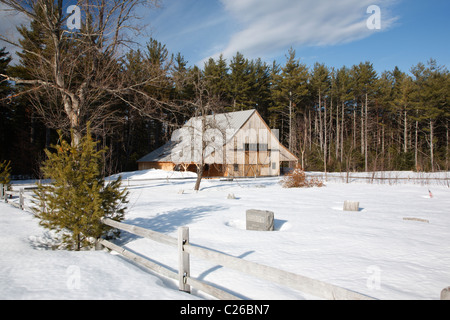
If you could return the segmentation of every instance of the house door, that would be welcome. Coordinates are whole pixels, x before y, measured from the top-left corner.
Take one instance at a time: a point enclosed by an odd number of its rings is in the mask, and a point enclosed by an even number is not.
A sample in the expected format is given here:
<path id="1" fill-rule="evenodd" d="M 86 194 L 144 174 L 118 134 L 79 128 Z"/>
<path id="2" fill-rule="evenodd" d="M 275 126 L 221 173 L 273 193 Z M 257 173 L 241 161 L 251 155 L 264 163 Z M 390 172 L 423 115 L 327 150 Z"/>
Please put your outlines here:
<path id="1" fill-rule="evenodd" d="M 258 168 L 257 162 L 255 160 L 257 156 L 257 152 L 253 151 L 247 151 L 246 149 L 245 154 L 244 174 L 244 176 L 252 177 L 261 175 L 260 174 Z"/>

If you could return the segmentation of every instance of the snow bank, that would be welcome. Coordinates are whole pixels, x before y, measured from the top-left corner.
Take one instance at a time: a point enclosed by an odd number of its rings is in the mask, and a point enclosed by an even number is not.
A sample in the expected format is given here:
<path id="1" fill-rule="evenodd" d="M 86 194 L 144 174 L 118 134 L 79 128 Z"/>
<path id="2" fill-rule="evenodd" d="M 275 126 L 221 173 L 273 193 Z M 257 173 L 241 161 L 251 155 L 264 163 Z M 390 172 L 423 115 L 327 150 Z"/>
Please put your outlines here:
<path id="1" fill-rule="evenodd" d="M 197 174 L 192 172 L 186 171 L 187 172 L 181 171 L 167 171 L 155 169 L 151 169 L 147 170 L 135 171 L 130 172 L 126 172 L 118 174 L 112 175 L 105 180 L 114 180 L 121 176 L 123 180 L 143 180 L 164 179 L 169 179 L 192 178 L 196 178 Z"/>
<path id="2" fill-rule="evenodd" d="M 45 238 L 49 238 L 47 233 L 38 225 L 38 220 L 33 218 L 31 214 L 15 209 L 5 203 L 0 203 L 0 299 L 6 300 L 11 299 L 85 299 L 89 300 L 98 299 L 192 299 L 196 297 L 180 292 L 173 282 L 165 280 L 142 269 L 117 255 L 110 254 L 103 251 L 90 251 L 76 252 L 45 250 Z"/>

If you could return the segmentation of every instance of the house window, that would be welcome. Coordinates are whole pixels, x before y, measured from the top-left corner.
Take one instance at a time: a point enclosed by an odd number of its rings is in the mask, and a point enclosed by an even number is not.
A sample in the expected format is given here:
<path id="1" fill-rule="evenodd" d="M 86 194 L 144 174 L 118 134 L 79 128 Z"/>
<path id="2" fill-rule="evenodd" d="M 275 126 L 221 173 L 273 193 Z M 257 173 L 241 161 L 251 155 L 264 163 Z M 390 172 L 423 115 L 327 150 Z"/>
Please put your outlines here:
<path id="1" fill-rule="evenodd" d="M 234 164 L 234 170 L 235 172 L 239 171 L 239 165 L 238 164 Z"/>
<path id="2" fill-rule="evenodd" d="M 277 162 L 272 162 L 272 169 L 275 170 L 276 170 L 276 166 L 277 168 L 276 163 Z"/>
<path id="3" fill-rule="evenodd" d="M 268 151 L 268 144 L 252 143 L 245 143 L 244 146 L 244 150 L 247 151 Z"/>

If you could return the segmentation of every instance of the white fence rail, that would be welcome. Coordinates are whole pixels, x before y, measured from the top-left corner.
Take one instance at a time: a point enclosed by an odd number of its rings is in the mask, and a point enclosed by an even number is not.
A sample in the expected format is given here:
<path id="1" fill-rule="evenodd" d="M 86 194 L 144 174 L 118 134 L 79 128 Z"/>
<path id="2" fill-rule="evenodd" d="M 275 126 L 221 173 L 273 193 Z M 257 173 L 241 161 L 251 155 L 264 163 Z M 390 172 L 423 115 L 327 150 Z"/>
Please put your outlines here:
<path id="1" fill-rule="evenodd" d="M 412 184 L 416 185 L 429 186 L 433 185 L 450 187 L 450 172 L 428 173 L 395 172 L 376 171 L 374 172 L 331 172 L 327 173 L 319 172 L 308 172 L 306 173 L 308 177 L 314 177 L 319 178 L 325 181 L 333 181 L 345 183 L 357 183 L 382 184 L 396 185 L 405 184 Z"/>
<path id="2" fill-rule="evenodd" d="M 103 219 L 102 222 L 106 225 L 132 233 L 177 248 L 179 259 L 178 274 L 156 263 L 143 258 L 105 240 L 100 240 L 99 243 L 110 249 L 122 254 L 130 259 L 147 267 L 156 272 L 164 275 L 178 281 L 180 290 L 190 292 L 191 286 L 207 293 L 219 299 L 239 299 L 239 298 L 225 291 L 210 285 L 190 276 L 190 254 L 202 259 L 211 261 L 225 267 L 229 268 L 303 292 L 321 298 L 333 300 L 374 300 L 371 297 L 330 284 L 303 276 L 257 263 L 238 258 L 190 243 L 189 240 L 189 230 L 186 226 L 178 229 L 178 239 L 139 227 L 129 225 L 108 219 Z"/>
<path id="3" fill-rule="evenodd" d="M 22 210 L 26 210 L 27 208 L 30 212 L 31 211 L 29 207 L 26 206 L 25 201 L 26 197 L 26 193 L 34 190 L 37 187 L 22 187 L 18 189 L 20 190 L 8 190 L 7 186 L 2 184 L 0 184 L 0 200 L 2 200 Z"/>

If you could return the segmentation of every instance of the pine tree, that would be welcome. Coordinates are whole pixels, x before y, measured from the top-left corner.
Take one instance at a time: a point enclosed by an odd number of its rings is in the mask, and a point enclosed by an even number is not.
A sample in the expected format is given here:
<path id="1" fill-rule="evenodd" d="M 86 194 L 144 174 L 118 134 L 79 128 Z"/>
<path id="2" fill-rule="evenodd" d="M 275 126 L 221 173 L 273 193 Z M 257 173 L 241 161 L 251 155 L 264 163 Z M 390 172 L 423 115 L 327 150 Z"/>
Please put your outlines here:
<path id="1" fill-rule="evenodd" d="M 6 161 L 0 162 L 0 184 L 5 185 L 6 185 L 8 190 L 12 190 L 11 189 L 10 181 L 11 183 L 10 176 L 11 170 L 10 163 L 12 162 L 4 160 Z"/>
<path id="2" fill-rule="evenodd" d="M 320 146 L 323 156 L 324 173 L 327 171 L 327 164 L 328 136 L 327 131 L 328 127 L 327 118 L 327 100 L 330 100 L 331 79 L 330 74 L 330 70 L 323 64 L 316 63 L 312 72 L 311 78 L 310 82 L 311 92 L 315 106 L 315 110 L 318 115 L 319 119 L 319 138 Z M 323 120 L 321 119 L 323 114 Z"/>
<path id="3" fill-rule="evenodd" d="M 272 104 L 271 97 L 271 84 L 272 80 L 271 73 L 271 68 L 264 62 L 259 58 L 254 62 L 252 60 L 252 67 L 254 70 L 254 83 L 251 100 L 255 103 L 255 107 L 263 118 L 266 119 L 268 118 L 268 107 Z"/>
<path id="4" fill-rule="evenodd" d="M 273 74 L 273 98 L 275 103 L 274 107 L 270 108 L 272 112 L 280 113 L 281 119 L 286 119 L 288 124 L 288 145 L 290 150 L 293 151 L 293 138 L 295 134 L 293 128 L 293 124 L 295 116 L 296 110 L 299 110 L 301 103 L 308 93 L 307 83 L 309 75 L 308 74 L 308 68 L 297 59 L 295 51 L 291 48 L 287 56 L 286 55 L 287 61 L 284 67 L 282 67 L 280 72 Z"/>
<path id="5" fill-rule="evenodd" d="M 445 117 L 446 113 L 445 111 L 448 107 L 448 98 L 447 88 L 445 85 L 448 74 L 448 70 L 442 66 L 438 66 L 435 60 L 431 59 L 427 64 L 427 68 L 422 62 L 410 70 L 415 78 L 414 91 L 412 98 L 416 107 L 416 114 L 414 118 L 417 122 L 424 122 L 425 126 L 424 131 L 429 134 L 426 140 L 429 146 L 430 162 L 430 167 L 431 171 L 435 171 L 435 148 L 438 142 L 438 138 L 436 134 L 436 125 L 438 121 Z"/>
<path id="6" fill-rule="evenodd" d="M 203 74 L 206 80 L 207 84 L 208 90 L 210 90 L 212 95 L 219 99 L 224 101 L 229 99 L 229 86 L 230 84 L 227 64 L 225 60 L 221 54 L 217 61 L 217 63 L 212 57 L 205 63 L 204 70 Z"/>
<path id="7" fill-rule="evenodd" d="M 230 85 L 229 87 L 232 105 L 229 111 L 235 111 L 251 109 L 254 105 L 254 103 L 251 99 L 251 93 L 253 89 L 252 74 L 253 71 L 248 60 L 241 53 L 237 52 L 236 56 L 233 57 L 230 63 L 230 71 L 231 71 L 229 79 L 230 81 Z"/>
<path id="8" fill-rule="evenodd" d="M 101 218 L 106 217 L 118 221 L 123 220 L 126 207 L 128 191 L 120 189 L 121 179 L 106 184 L 101 175 L 101 156 L 104 150 L 97 151 L 97 143 L 93 141 L 89 129 L 87 135 L 83 137 L 78 145 L 74 146 L 65 140 L 60 132 L 59 144 L 53 146 L 56 152 L 45 151 L 48 158 L 43 165 L 42 170 L 45 178 L 53 180 L 51 184 L 45 185 L 39 184 L 34 197 L 35 208 L 34 213 L 40 220 L 40 226 L 53 230 L 62 235 L 62 242 L 61 247 L 78 251 L 84 248 L 92 247 L 96 239 L 103 237 L 116 237 L 119 233 L 101 223 Z"/>
<path id="9" fill-rule="evenodd" d="M 11 111 L 7 104 L 8 97 L 12 91 L 11 87 L 8 81 L 4 81 L 4 77 L 0 76 L 0 160 L 7 158 L 10 156 L 6 150 L 9 150 L 8 145 L 11 141 L 12 121 Z M 9 66 L 9 63 L 12 61 L 11 57 L 5 48 L 0 48 L 0 74 L 4 74 Z"/>
<path id="10" fill-rule="evenodd" d="M 356 103 L 360 102 L 361 107 L 360 111 L 361 121 L 361 128 L 360 132 L 361 136 L 361 154 L 365 156 L 364 165 L 365 171 L 368 171 L 368 134 L 369 130 L 368 121 L 368 115 L 369 101 L 375 93 L 375 87 L 377 79 L 377 74 L 373 66 L 374 65 L 367 61 L 361 64 L 353 66 L 352 70 L 354 95 L 355 95 Z"/>
<path id="11" fill-rule="evenodd" d="M 335 81 L 335 88 L 338 101 L 338 106 L 340 106 L 340 125 L 337 127 L 339 128 L 337 136 L 338 137 L 338 141 L 337 145 L 339 146 L 340 153 L 339 155 L 341 164 L 344 160 L 344 140 L 345 122 L 346 114 L 349 112 L 346 112 L 346 106 L 351 98 L 351 85 L 350 70 L 345 66 L 337 71 Z M 336 154 L 336 158 L 338 157 Z"/>

